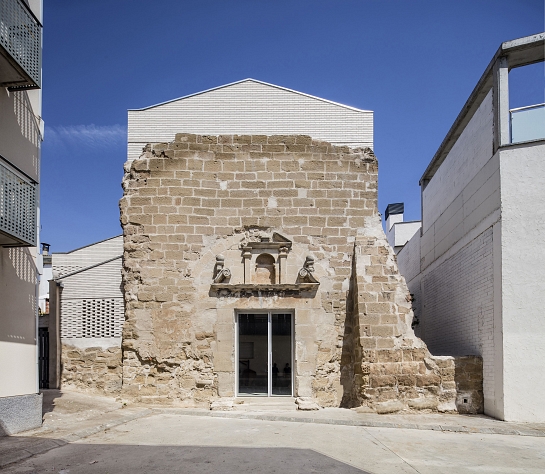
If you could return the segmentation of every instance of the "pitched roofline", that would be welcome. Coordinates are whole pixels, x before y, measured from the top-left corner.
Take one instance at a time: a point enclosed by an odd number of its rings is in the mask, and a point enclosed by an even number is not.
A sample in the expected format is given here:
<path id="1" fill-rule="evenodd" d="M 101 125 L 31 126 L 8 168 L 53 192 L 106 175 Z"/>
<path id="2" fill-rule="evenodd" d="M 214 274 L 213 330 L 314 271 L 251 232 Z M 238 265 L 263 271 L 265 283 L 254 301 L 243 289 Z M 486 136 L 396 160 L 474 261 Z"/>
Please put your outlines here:
<path id="1" fill-rule="evenodd" d="M 361 109 L 336 102 L 291 89 L 262 81 L 251 78 L 247 78 L 242 80 L 237 81 L 198 92 L 149 106 L 137 109 L 129 109 L 130 112 L 137 111 L 142 111 L 146 110 L 174 102 L 206 93 L 249 81 L 272 87 L 285 91 L 298 94 L 310 98 L 358 112 L 373 112 L 370 110 Z"/>
<path id="2" fill-rule="evenodd" d="M 89 244 L 66 252 L 52 252 L 51 255 L 55 254 L 64 255 L 72 253 L 104 242 L 115 239 L 116 238 L 120 237 L 124 234 L 120 234 L 118 235 L 104 239 L 100 241 Z"/>
<path id="3" fill-rule="evenodd" d="M 119 255 L 117 256 L 98 263 L 82 268 L 66 274 L 65 274 L 52 279 L 55 281 L 59 281 L 72 276 L 83 272 L 96 267 L 106 264 L 123 257 L 123 255 Z"/>
<path id="4" fill-rule="evenodd" d="M 493 67 L 498 58 L 502 56 L 508 56 L 509 70 L 513 68 L 543 61 L 544 57 L 545 32 L 501 43 L 499 47 L 452 125 L 419 181 L 421 187 L 425 181 L 431 180 L 434 175 L 481 104 L 493 85 Z"/>

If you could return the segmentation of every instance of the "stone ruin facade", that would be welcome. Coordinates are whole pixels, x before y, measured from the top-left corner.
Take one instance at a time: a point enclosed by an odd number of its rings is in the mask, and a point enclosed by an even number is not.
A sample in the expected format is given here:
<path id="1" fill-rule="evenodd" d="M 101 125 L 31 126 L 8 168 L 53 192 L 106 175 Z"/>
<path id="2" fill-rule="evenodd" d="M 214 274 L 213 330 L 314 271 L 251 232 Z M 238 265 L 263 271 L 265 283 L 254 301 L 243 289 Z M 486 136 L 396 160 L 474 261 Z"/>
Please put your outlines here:
<path id="1" fill-rule="evenodd" d="M 395 256 L 385 237 L 377 207 L 378 162 L 371 150 L 335 146 L 304 136 L 203 136 L 179 133 L 171 143 L 148 144 L 140 158 L 126 165 L 120 209 L 124 238 L 123 280 L 126 318 L 123 332 L 121 397 L 132 400 L 181 406 L 204 406 L 237 396 L 237 314 L 241 312 L 284 311 L 293 315 L 293 396 L 321 407 L 355 407 L 380 413 L 421 410 L 473 413 L 482 411 L 482 365 L 479 357 L 434 357 L 412 331 L 411 297 L 397 269 Z"/>

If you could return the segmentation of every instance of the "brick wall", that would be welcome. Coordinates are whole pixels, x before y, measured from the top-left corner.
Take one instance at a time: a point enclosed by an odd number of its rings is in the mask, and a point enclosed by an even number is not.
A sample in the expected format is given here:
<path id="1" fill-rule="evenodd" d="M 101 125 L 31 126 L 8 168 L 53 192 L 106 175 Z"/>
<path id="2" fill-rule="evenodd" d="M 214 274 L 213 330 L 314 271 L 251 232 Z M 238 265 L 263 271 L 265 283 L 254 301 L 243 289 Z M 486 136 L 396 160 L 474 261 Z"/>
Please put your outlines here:
<path id="1" fill-rule="evenodd" d="M 483 380 L 485 397 L 493 398 L 494 382 L 493 314 L 493 261 L 492 228 L 489 228 L 439 266 L 422 276 L 423 309 L 421 318 L 422 336 L 432 353 L 458 356 L 469 355 L 480 355 L 483 359 Z"/>

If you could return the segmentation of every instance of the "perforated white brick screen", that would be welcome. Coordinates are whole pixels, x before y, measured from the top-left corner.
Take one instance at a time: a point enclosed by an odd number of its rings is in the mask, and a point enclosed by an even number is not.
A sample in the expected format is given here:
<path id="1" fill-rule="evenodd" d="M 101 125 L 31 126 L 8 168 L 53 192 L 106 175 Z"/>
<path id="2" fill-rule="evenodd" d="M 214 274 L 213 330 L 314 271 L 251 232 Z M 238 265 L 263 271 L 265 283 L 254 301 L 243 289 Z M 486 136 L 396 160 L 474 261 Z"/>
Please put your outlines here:
<path id="1" fill-rule="evenodd" d="M 0 162 L 0 230 L 14 237 L 19 240 L 31 245 L 36 245 L 36 186 L 30 182 L 24 179 L 9 169 Z"/>
<path id="2" fill-rule="evenodd" d="M 73 299 L 63 300 L 61 306 L 61 338 L 102 338 L 121 337 L 122 327 L 124 318 L 123 309 L 123 300 L 119 298 L 112 298 L 108 299 Z"/>
<path id="3" fill-rule="evenodd" d="M 54 271 L 58 273 L 59 276 L 65 275 L 73 272 L 82 268 L 82 266 L 80 265 L 55 265 L 54 267 Z"/>

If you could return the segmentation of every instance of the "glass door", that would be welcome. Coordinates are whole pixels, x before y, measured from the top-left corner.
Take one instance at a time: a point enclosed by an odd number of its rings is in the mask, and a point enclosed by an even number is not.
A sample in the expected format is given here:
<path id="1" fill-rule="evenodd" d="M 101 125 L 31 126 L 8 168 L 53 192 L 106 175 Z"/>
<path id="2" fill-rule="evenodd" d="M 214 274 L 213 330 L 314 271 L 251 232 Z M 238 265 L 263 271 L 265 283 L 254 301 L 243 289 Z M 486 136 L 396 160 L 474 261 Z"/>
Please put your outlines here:
<path id="1" fill-rule="evenodd" d="M 272 381 L 271 385 L 272 395 L 292 395 L 292 319 L 291 314 L 271 314 L 271 345 L 272 365 L 271 369 Z"/>
<path id="2" fill-rule="evenodd" d="M 291 313 L 280 312 L 276 313 L 269 312 L 265 313 L 239 313 L 237 319 L 237 355 L 238 359 L 237 378 L 237 394 L 243 396 L 292 396 L 293 378 L 292 374 L 293 356 L 293 318 Z"/>

